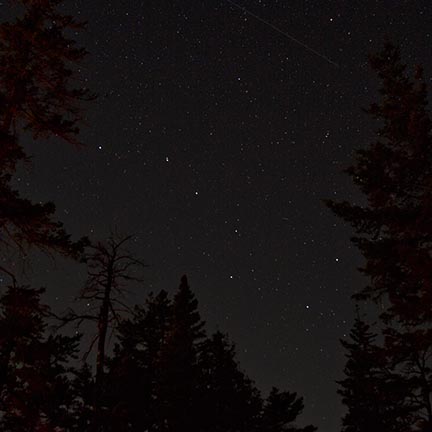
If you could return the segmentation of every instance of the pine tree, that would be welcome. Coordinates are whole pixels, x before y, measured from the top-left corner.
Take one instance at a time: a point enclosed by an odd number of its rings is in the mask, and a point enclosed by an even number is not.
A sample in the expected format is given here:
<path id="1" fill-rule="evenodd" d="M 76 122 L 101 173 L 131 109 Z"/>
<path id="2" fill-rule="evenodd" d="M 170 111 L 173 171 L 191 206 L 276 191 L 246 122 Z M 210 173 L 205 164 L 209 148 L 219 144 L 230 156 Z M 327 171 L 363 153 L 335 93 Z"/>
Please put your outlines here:
<path id="1" fill-rule="evenodd" d="M 73 400 L 68 374 L 70 370 L 67 365 L 76 352 L 78 337 L 68 337 L 55 334 L 47 334 L 47 318 L 50 312 L 48 307 L 41 304 L 40 299 L 43 290 L 17 287 L 10 287 L 0 299 L 0 427 L 2 431 L 9 432 L 36 431 L 65 431 L 73 424 L 70 412 Z"/>
<path id="2" fill-rule="evenodd" d="M 409 403 L 407 395 L 408 381 L 403 382 L 401 376 L 394 371 L 388 361 L 385 351 L 376 345 L 377 334 L 373 333 L 369 325 L 357 314 L 353 327 L 350 333 L 350 341 L 340 340 L 346 351 L 347 360 L 344 372 L 345 378 L 337 383 L 340 387 L 338 392 L 342 397 L 342 402 L 347 408 L 347 412 L 343 419 L 343 432 L 360 432 L 377 431 L 400 432 L 409 430 L 408 427 L 413 423 L 412 407 Z"/>
<path id="3" fill-rule="evenodd" d="M 202 343 L 199 350 L 199 359 L 198 364 L 200 373 L 194 409 L 200 425 L 199 430 L 203 432 L 218 432 L 251 431 L 256 427 L 262 406 L 262 402 L 259 392 L 248 377 L 241 371 L 235 357 L 235 346 L 229 342 L 227 336 L 218 331 Z"/>
<path id="4" fill-rule="evenodd" d="M 193 432 L 196 428 L 193 419 L 193 398 L 194 390 L 197 384 L 198 376 L 197 354 L 199 345 L 205 335 L 203 322 L 198 311 L 198 302 L 188 284 L 187 277 L 183 276 L 178 290 L 174 297 L 172 308 L 172 319 L 157 363 L 158 375 L 156 393 L 158 400 L 158 429 L 172 432 L 181 431 Z"/>
<path id="5" fill-rule="evenodd" d="M 19 192 L 12 187 L 11 181 L 18 163 L 27 160 L 21 140 L 23 131 L 30 132 L 34 140 L 53 137 L 78 145 L 77 135 L 82 116 L 79 105 L 81 101 L 92 97 L 84 85 L 74 86 L 77 80 L 74 66 L 81 61 L 86 54 L 85 50 L 77 47 L 75 41 L 66 36 L 71 30 L 75 32 L 83 27 L 71 17 L 58 11 L 62 0 L 21 0 L 17 2 L 23 11 L 22 15 L 13 22 L 4 22 L 0 24 L 0 206 L 0 227 L 3 246 L 17 247 L 20 254 L 25 255 L 29 247 L 33 246 L 48 252 L 60 252 L 66 255 L 76 256 L 82 252 L 85 240 L 73 243 L 61 224 L 53 219 L 55 208 L 52 203 L 36 204 L 25 198 L 21 197 Z M 13 277 L 9 269 L 3 268 L 6 273 Z"/>
<path id="6" fill-rule="evenodd" d="M 5 134 L 15 135 L 16 130 L 23 128 L 30 131 L 35 139 L 56 136 L 77 145 L 78 124 L 82 121 L 79 102 L 91 97 L 85 85 L 73 87 L 73 65 L 81 61 L 86 54 L 85 50 L 76 46 L 76 42 L 65 35 L 70 31 L 82 30 L 83 26 L 72 17 L 59 12 L 63 0 L 19 0 L 20 4 L 24 10 L 22 17 L 17 18 L 14 23 L 3 23 L 0 28 L 0 55 L 2 67 L 0 71 L 1 100 L 3 108 L 0 129 Z"/>
<path id="7" fill-rule="evenodd" d="M 389 301 L 389 307 L 384 315 L 385 319 L 395 318 L 407 324 L 432 320 L 432 310 L 429 306 L 432 298 L 432 257 L 430 253 L 430 242 L 432 231 L 429 223 L 432 210 L 432 122 L 426 109 L 427 95 L 421 69 L 417 69 L 414 80 L 408 78 L 405 66 L 401 63 L 399 50 L 388 43 L 381 53 L 371 58 L 371 64 L 381 80 L 382 102 L 372 104 L 369 113 L 375 121 L 382 125 L 378 132 L 378 140 L 368 147 L 358 151 L 356 163 L 347 170 L 367 199 L 367 204 L 363 206 L 342 202 L 326 201 L 331 209 L 355 228 L 357 236 L 352 239 L 366 259 L 366 264 L 362 270 L 372 282 L 356 297 L 366 299 L 381 299 Z"/>
<path id="8" fill-rule="evenodd" d="M 109 364 L 109 372 L 107 377 L 108 391 L 107 399 L 114 418 L 112 424 L 114 424 L 113 432 L 121 429 L 120 424 L 130 424 L 129 431 L 151 430 L 157 420 L 157 409 L 158 403 L 156 392 L 158 376 L 157 367 L 161 350 L 165 340 L 171 319 L 172 307 L 166 291 L 162 291 L 155 296 L 150 293 L 144 306 L 136 306 L 132 318 L 123 321 L 118 329 L 118 337 L 119 341 L 114 350 L 114 355 Z"/>
<path id="9" fill-rule="evenodd" d="M 372 104 L 368 112 L 379 125 L 377 140 L 367 147 L 358 151 L 355 163 L 347 171 L 366 198 L 364 206 L 344 202 L 327 201 L 328 206 L 339 216 L 350 223 L 357 235 L 352 239 L 365 258 L 365 264 L 361 270 L 369 279 L 369 285 L 355 295 L 355 299 L 379 301 L 382 308 L 381 318 L 386 326 L 386 354 L 394 369 L 399 375 L 408 396 L 422 407 L 418 412 L 418 422 L 426 423 L 430 431 L 432 424 L 430 359 L 428 353 L 432 348 L 429 335 L 432 322 L 432 255 L 431 246 L 432 232 L 430 222 L 432 215 L 432 122 L 427 107 L 427 91 L 421 68 L 417 68 L 412 79 L 408 74 L 406 66 L 401 62 L 399 50 L 391 44 L 386 44 L 383 51 L 371 57 L 371 65 L 381 81 L 381 101 Z M 403 347 L 407 345 L 416 349 L 414 357 Z M 425 363 L 420 359 L 425 355 Z M 416 375 L 423 378 L 414 379 Z"/>

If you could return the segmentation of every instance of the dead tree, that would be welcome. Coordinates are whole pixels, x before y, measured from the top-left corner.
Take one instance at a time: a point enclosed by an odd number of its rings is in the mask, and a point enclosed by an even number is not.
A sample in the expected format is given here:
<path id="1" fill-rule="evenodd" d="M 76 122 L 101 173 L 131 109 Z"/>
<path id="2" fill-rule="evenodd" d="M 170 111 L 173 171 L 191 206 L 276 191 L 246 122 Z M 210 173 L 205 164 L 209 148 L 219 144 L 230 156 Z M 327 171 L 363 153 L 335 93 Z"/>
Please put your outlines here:
<path id="1" fill-rule="evenodd" d="M 93 406 L 95 415 L 94 430 L 101 430 L 101 400 L 104 384 L 104 371 L 106 355 L 107 336 L 110 328 L 114 330 L 121 320 L 121 316 L 131 310 L 126 303 L 126 296 L 128 292 L 128 286 L 132 283 L 143 282 L 139 272 L 146 266 L 143 262 L 137 259 L 127 250 L 126 245 L 132 236 L 121 237 L 112 234 L 105 243 L 99 242 L 90 246 L 87 256 L 88 276 L 86 283 L 79 296 L 79 300 L 85 301 L 88 312 L 83 314 L 70 311 L 63 322 L 77 322 L 78 326 L 85 321 L 91 320 L 97 324 L 97 331 L 85 355 L 87 357 L 95 345 L 97 345 L 96 356 L 96 366 L 94 400 Z"/>

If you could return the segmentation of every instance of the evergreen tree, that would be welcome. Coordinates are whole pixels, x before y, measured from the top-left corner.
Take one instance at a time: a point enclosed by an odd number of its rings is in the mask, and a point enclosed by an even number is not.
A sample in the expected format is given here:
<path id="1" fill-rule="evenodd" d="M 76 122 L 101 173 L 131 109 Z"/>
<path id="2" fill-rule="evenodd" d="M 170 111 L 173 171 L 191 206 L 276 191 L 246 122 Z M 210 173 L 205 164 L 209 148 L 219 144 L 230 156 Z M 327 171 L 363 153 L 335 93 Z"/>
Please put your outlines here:
<path id="1" fill-rule="evenodd" d="M 195 406 L 195 412 L 199 419 L 200 431 L 209 432 L 252 431 L 257 424 L 262 406 L 262 401 L 259 393 L 249 378 L 241 371 L 235 358 L 235 348 L 224 334 L 218 332 L 204 341 L 200 348 L 198 365 L 200 373 Z"/>
<path id="2" fill-rule="evenodd" d="M 198 378 L 198 372 L 197 357 L 199 345 L 205 335 L 203 322 L 198 311 L 198 302 L 188 284 L 187 277 L 183 276 L 178 290 L 174 297 L 172 308 L 172 319 L 156 366 L 158 371 L 156 394 L 158 401 L 158 429 L 172 432 L 181 431 L 193 432 L 196 428 L 193 417 L 193 397 Z"/>
<path id="3" fill-rule="evenodd" d="M 421 68 L 416 69 L 413 78 L 409 77 L 406 66 L 401 62 L 399 50 L 391 44 L 386 44 L 382 52 L 371 57 L 371 64 L 381 81 L 381 101 L 372 104 L 368 112 L 379 125 L 377 140 L 367 147 L 358 151 L 355 163 L 347 171 L 366 198 L 365 205 L 328 201 L 329 207 L 338 215 L 352 225 L 356 233 L 353 240 L 365 258 L 365 264 L 361 270 L 370 280 L 369 284 L 354 297 L 358 299 L 379 301 L 382 307 L 381 319 L 387 327 L 385 342 L 386 355 L 404 388 L 407 396 L 419 407 L 417 423 L 423 423 L 428 430 L 432 430 L 431 387 L 430 360 L 431 340 L 429 336 L 432 322 L 432 310 L 430 306 L 432 298 L 432 232 L 430 222 L 432 214 L 432 122 L 427 107 L 427 91 Z M 415 357 L 408 352 L 404 346 L 415 347 Z"/>
<path id="4" fill-rule="evenodd" d="M 173 431 L 224 432 L 281 431 L 296 431 L 313 432 L 315 427 L 297 428 L 293 423 L 303 408 L 302 400 L 294 394 L 274 390 L 264 407 L 260 394 L 251 381 L 241 370 L 235 358 L 235 348 L 220 331 L 205 339 L 204 325 L 198 311 L 198 303 L 188 284 L 186 276 L 182 276 L 179 290 L 175 293 L 174 300 L 170 301 L 166 292 L 162 291 L 157 295 L 150 294 L 144 306 L 137 306 L 132 317 L 124 320 L 118 327 L 118 339 L 113 358 L 108 362 L 109 370 L 105 377 L 106 388 L 105 401 L 106 405 L 104 430 L 112 432 Z"/>
<path id="5" fill-rule="evenodd" d="M 342 340 L 341 342 L 346 351 L 347 361 L 344 371 L 345 378 L 337 383 L 341 386 L 338 392 L 342 397 L 342 401 L 347 408 L 347 413 L 343 419 L 343 432 L 389 431 L 387 432 L 406 431 L 413 421 L 411 405 L 408 403 L 407 390 L 409 384 L 407 381 L 403 382 L 401 376 L 392 370 L 392 365 L 388 363 L 385 351 L 375 344 L 377 335 L 371 331 L 370 326 L 357 314 L 353 327 L 350 333 L 350 341 Z"/>
<path id="6" fill-rule="evenodd" d="M 59 10 L 62 0 L 20 0 L 16 2 L 24 13 L 13 22 L 4 22 L 0 24 L 0 207 L 0 229 L 3 246 L 18 247 L 18 252 L 25 255 L 29 247 L 34 246 L 48 252 L 55 251 L 74 256 L 82 252 L 85 241 L 73 243 L 61 224 L 54 220 L 55 206 L 51 203 L 33 203 L 29 200 L 21 197 L 19 192 L 12 187 L 11 181 L 18 162 L 28 160 L 19 137 L 25 131 L 31 133 L 33 139 L 55 137 L 77 145 L 78 126 L 82 119 L 79 102 L 92 97 L 84 85 L 75 86 L 77 79 L 73 66 L 82 60 L 86 53 L 83 49 L 76 47 L 75 41 L 65 35 L 70 32 L 79 30 L 82 26 L 70 16 L 62 14 Z M 2 270 L 13 277 L 10 270 L 3 266 Z"/>
<path id="7" fill-rule="evenodd" d="M 0 299 L 0 429 L 6 432 L 41 431 L 66 431 L 73 424 L 70 412 L 73 400 L 73 394 L 70 390 L 70 383 L 68 378 L 69 368 L 67 364 L 76 353 L 78 337 L 67 337 L 55 334 L 47 335 L 46 331 L 49 308 L 40 303 L 40 297 L 44 290 L 16 287 L 10 287 Z"/>
<path id="8" fill-rule="evenodd" d="M 73 65 L 81 61 L 86 54 L 85 50 L 76 46 L 76 42 L 65 35 L 71 31 L 76 32 L 84 27 L 73 18 L 59 11 L 63 0 L 18 0 L 19 5 L 23 8 L 23 14 L 12 23 L 6 22 L 0 26 L 0 56 L 2 66 L 0 70 L 0 91 L 2 103 L 2 115 L 0 128 L 3 133 L 15 136 L 16 131 L 22 128 L 31 132 L 34 138 L 55 136 L 78 145 L 76 137 L 82 117 L 79 105 L 80 101 L 91 97 L 85 85 L 75 86 Z"/>
<path id="9" fill-rule="evenodd" d="M 133 318 L 124 320 L 118 328 L 118 336 L 119 342 L 115 348 L 113 357 L 109 364 L 109 372 L 107 377 L 108 403 L 113 414 L 115 427 L 113 431 L 120 430 L 122 424 L 126 423 L 130 425 L 129 431 L 150 430 L 157 421 L 157 409 L 158 403 L 156 392 L 158 375 L 157 368 L 162 346 L 165 340 L 170 323 L 172 310 L 170 301 L 166 291 L 162 291 L 157 295 L 149 294 L 144 307 L 136 306 L 134 312 Z"/>
<path id="10" fill-rule="evenodd" d="M 382 52 L 371 58 L 371 64 L 382 82 L 382 99 L 380 103 L 372 104 L 369 113 L 382 126 L 378 131 L 378 139 L 368 147 L 358 151 L 356 163 L 347 170 L 367 199 L 367 204 L 363 206 L 342 202 L 326 201 L 331 209 L 355 228 L 357 236 L 352 239 L 367 260 L 362 270 L 372 281 L 357 297 L 367 299 L 383 299 L 390 303 L 382 318 L 388 319 L 395 318 L 407 324 L 429 322 L 432 317 L 430 305 L 432 296 L 432 257 L 430 253 L 430 242 L 432 231 L 429 222 L 432 210 L 432 138 L 431 133 L 432 123 L 427 109 L 427 93 L 421 70 L 417 70 L 413 80 L 407 77 L 405 65 L 401 63 L 399 50 L 388 43 Z"/>

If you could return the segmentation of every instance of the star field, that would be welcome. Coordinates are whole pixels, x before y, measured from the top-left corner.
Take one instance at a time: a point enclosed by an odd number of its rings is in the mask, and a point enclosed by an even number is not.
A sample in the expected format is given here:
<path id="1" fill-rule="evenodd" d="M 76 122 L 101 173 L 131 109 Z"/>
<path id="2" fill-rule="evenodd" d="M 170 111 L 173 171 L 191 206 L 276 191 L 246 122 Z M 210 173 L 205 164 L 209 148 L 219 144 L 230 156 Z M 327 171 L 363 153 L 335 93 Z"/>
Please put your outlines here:
<path id="1" fill-rule="evenodd" d="M 226 330 L 236 343 L 241 364 L 264 392 L 274 385 L 297 392 L 305 398 L 304 424 L 315 423 L 322 432 L 337 430 L 342 412 L 334 381 L 341 378 L 344 360 L 339 340 L 348 334 L 353 318 L 352 293 L 364 283 L 356 270 L 362 259 L 349 242 L 351 231 L 323 206 L 324 198 L 361 199 L 341 170 L 349 164 L 354 150 L 370 142 L 375 126 L 361 110 L 377 97 L 377 84 L 367 65 L 367 54 L 378 50 L 387 36 L 399 42 L 406 62 L 424 64 L 427 80 L 431 80 L 431 5 L 426 1 L 359 1 L 239 0 L 240 9 L 227 0 L 173 1 L 75 1 L 70 4 L 70 12 L 88 22 L 87 32 L 78 41 L 91 52 L 79 75 L 100 97 L 89 106 L 81 137 L 84 149 L 43 143 L 35 150 L 32 171 L 21 173 L 18 183 L 23 191 L 41 200 L 53 200 L 64 223 L 72 234 L 104 239 L 112 227 L 134 236 L 134 252 L 150 265 L 146 271 L 146 287 L 130 299 L 138 303 L 148 290 L 175 289 L 182 274 L 186 273 L 210 329 Z M 60 277 L 51 265 L 34 277 L 59 287 L 50 297 L 59 307 L 79 290 L 83 272 L 68 264 L 68 275 Z"/>

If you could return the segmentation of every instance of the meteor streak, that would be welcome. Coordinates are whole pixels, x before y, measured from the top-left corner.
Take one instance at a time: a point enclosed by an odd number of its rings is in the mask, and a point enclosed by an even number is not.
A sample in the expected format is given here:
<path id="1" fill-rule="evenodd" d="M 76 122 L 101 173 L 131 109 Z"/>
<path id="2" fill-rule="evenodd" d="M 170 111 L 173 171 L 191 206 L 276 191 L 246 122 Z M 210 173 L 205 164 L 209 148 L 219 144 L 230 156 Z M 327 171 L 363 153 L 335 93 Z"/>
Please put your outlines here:
<path id="1" fill-rule="evenodd" d="M 265 24 L 277 32 L 304 48 L 310 52 L 323 59 L 329 63 L 334 66 L 339 67 L 339 65 L 323 54 L 317 51 L 303 42 L 277 27 L 271 23 L 256 15 L 247 9 L 243 7 L 231 0 L 225 0 L 229 3 L 236 8 L 251 16 L 257 20 Z"/>

